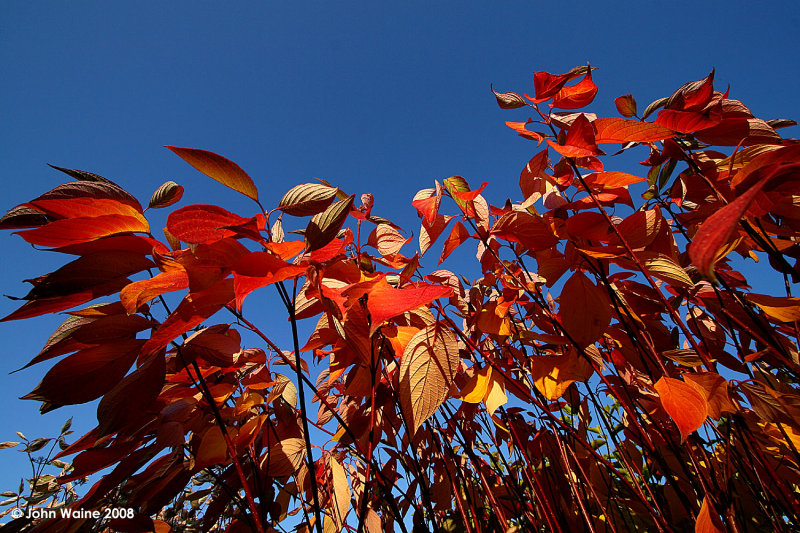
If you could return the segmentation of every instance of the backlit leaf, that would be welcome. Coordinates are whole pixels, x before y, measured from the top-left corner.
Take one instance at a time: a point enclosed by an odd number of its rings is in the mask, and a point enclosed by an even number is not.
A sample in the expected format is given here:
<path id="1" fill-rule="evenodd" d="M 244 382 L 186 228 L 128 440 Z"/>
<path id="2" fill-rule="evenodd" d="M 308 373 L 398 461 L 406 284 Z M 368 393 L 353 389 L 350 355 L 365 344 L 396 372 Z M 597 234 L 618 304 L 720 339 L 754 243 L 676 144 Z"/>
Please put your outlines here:
<path id="1" fill-rule="evenodd" d="M 505 214 L 497 220 L 491 229 L 491 233 L 496 237 L 513 242 L 518 242 L 531 251 L 547 249 L 557 244 L 558 240 L 549 225 L 539 216 L 519 211 Z"/>
<path id="2" fill-rule="evenodd" d="M 32 244 L 50 247 L 59 247 L 92 241 L 111 235 L 133 232 L 149 233 L 149 225 L 142 218 L 122 215 L 101 215 L 103 216 L 83 217 L 57 220 L 46 225 L 33 229 L 17 232 L 23 239 Z"/>
<path id="3" fill-rule="evenodd" d="M 587 359 L 579 354 L 577 350 L 571 348 L 566 355 L 537 357 L 532 360 L 532 375 L 536 388 L 550 401 L 556 400 L 562 396 L 570 385 L 577 381 L 586 381 L 594 372 L 592 365 Z"/>
<path id="4" fill-rule="evenodd" d="M 199 171 L 224 185 L 253 199 L 258 201 L 258 192 L 250 176 L 235 163 L 221 156 L 206 150 L 165 146 Z"/>
<path id="5" fill-rule="evenodd" d="M 738 228 L 740 220 L 764 185 L 767 180 L 761 179 L 737 198 L 711 215 L 702 223 L 688 249 L 689 255 L 692 262 L 705 277 L 711 280 L 715 280 L 714 269 L 717 261 L 722 257 L 721 253 L 729 242 Z"/>
<path id="6" fill-rule="evenodd" d="M 333 499 L 332 504 L 332 510 L 334 518 L 339 528 L 344 524 L 350 505 L 350 488 L 346 473 L 343 467 L 332 454 L 329 458 L 329 465 L 331 470 L 333 491 L 332 492 Z"/>
<path id="7" fill-rule="evenodd" d="M 664 409 L 677 425 L 681 435 L 681 442 L 685 441 L 689 434 L 697 430 L 703 425 L 708 414 L 708 409 L 706 399 L 694 387 L 680 380 L 664 376 L 655 383 L 654 387 L 658 394 Z"/>
<path id="8" fill-rule="evenodd" d="M 675 135 L 675 131 L 652 123 L 620 118 L 598 118 L 592 123 L 596 129 L 595 141 L 599 144 L 605 143 L 650 142 L 667 139 Z"/>
<path id="9" fill-rule="evenodd" d="M 597 94 L 598 88 L 592 80 L 590 67 L 586 72 L 584 79 L 572 86 L 563 86 L 553 98 L 552 106 L 556 108 L 567 109 L 577 109 L 589 105 Z"/>
<path id="10" fill-rule="evenodd" d="M 718 374 L 714 372 L 698 372 L 696 373 L 687 373 L 683 374 L 684 381 L 695 388 L 706 400 L 708 416 L 718 421 L 723 413 L 735 413 L 737 410 L 730 397 L 728 391 L 728 381 Z"/>
<path id="11" fill-rule="evenodd" d="M 223 228 L 244 223 L 248 220 L 215 205 L 208 205 L 196 204 L 181 208 L 169 214 L 167 221 L 167 228 L 171 235 L 181 241 L 191 244 L 197 244 L 220 240 L 235 235 L 233 231 Z"/>
<path id="12" fill-rule="evenodd" d="M 707 497 L 704 497 L 702 504 L 695 523 L 695 533 L 722 533 L 725 531 L 716 525 L 719 521 L 719 518 L 713 519 L 711 513 L 713 512 Z"/>
<path id="13" fill-rule="evenodd" d="M 305 274 L 306 270 L 305 266 L 294 265 L 283 260 L 270 253 L 264 252 L 252 252 L 240 259 L 233 268 L 234 274 L 234 287 L 237 308 L 241 309 L 244 298 L 255 289 L 274 283 Z"/>
<path id="14" fill-rule="evenodd" d="M 604 290 L 597 286 L 582 273 L 577 271 L 566 281 L 559 298 L 559 316 L 566 333 L 582 348 L 594 343 L 609 326 L 612 316 L 609 299 Z"/>
<path id="15" fill-rule="evenodd" d="M 195 469 L 201 469 L 216 464 L 224 462 L 227 457 L 228 452 L 225 440 L 221 430 L 217 425 L 212 425 L 203 435 L 195 453 Z"/>
<path id="16" fill-rule="evenodd" d="M 800 320 L 800 297 L 780 297 L 751 293 L 746 294 L 747 300 L 761 308 L 769 317 L 781 322 L 792 322 Z"/>
<path id="17" fill-rule="evenodd" d="M 461 222 L 456 222 L 452 229 L 450 234 L 446 240 L 438 264 L 441 264 L 457 247 L 470 238 L 470 233 Z"/>
<path id="18" fill-rule="evenodd" d="M 459 363 L 458 344 L 454 334 L 449 330 L 434 324 L 418 332 L 409 342 L 401 359 L 399 389 L 402 410 L 408 422 L 412 436 L 428 418 L 433 415 L 446 398 Z"/>

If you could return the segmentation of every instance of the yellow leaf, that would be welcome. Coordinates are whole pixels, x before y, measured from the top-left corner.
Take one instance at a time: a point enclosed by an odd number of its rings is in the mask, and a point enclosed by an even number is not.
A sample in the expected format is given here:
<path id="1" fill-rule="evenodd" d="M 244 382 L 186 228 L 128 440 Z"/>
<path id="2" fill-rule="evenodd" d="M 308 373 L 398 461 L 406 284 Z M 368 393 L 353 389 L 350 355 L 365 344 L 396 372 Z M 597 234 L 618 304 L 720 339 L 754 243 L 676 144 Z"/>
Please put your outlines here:
<path id="1" fill-rule="evenodd" d="M 507 403 L 508 399 L 505 390 L 504 379 L 502 375 L 498 373 L 491 374 L 489 390 L 485 393 L 484 402 L 488 411 L 491 416 L 501 406 Z"/>
<path id="2" fill-rule="evenodd" d="M 583 381 L 589 378 L 594 372 L 592 365 L 583 357 L 578 354 L 577 350 L 572 349 L 566 355 L 542 357 L 537 358 L 533 366 L 534 386 L 549 400 L 555 400 L 561 397 L 569 386 L 576 381 Z"/>
<path id="3" fill-rule="evenodd" d="M 492 366 L 487 366 L 478 370 L 474 374 L 468 381 L 461 391 L 461 400 L 470 403 L 479 403 L 483 400 L 487 393 L 492 373 Z"/>
<path id="4" fill-rule="evenodd" d="M 769 317 L 781 322 L 792 322 L 800 320 L 800 297 L 778 297 L 752 293 L 746 295 L 747 300 L 761 308 Z"/>

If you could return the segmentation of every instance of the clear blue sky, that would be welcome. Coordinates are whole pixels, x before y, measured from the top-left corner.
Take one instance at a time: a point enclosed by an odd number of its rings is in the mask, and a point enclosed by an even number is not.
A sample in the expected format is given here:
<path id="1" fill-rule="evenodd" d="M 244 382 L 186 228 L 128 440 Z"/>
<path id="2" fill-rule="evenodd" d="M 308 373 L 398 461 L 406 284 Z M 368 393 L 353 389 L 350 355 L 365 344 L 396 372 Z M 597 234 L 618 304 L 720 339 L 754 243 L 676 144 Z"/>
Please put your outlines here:
<path id="1" fill-rule="evenodd" d="M 600 90 L 591 110 L 615 117 L 614 97 L 633 92 L 641 107 L 717 67 L 717 88 L 727 87 L 761 118 L 800 118 L 797 103 L 800 12 L 795 2 L 589 2 L 186 2 L 55 2 L 8 0 L 0 3 L 0 108 L 2 112 L 0 202 L 3 211 L 51 188 L 66 178 L 45 164 L 89 170 L 115 180 L 145 202 L 161 183 L 170 178 L 187 187 L 183 203 L 216 203 L 241 214 L 251 214 L 251 204 L 198 173 L 162 146 L 166 144 L 209 149 L 236 161 L 257 181 L 264 205 L 274 206 L 285 190 L 316 175 L 352 193 L 374 192 L 375 212 L 418 234 L 419 225 L 410 201 L 416 191 L 455 173 L 475 184 L 490 181 L 484 196 L 499 206 L 506 197 L 518 197 L 518 175 L 536 145 L 518 137 L 502 123 L 527 119 L 525 111 L 500 111 L 488 89 L 491 82 L 498 90 L 532 91 L 532 71 L 562 72 L 588 61 L 599 68 L 593 76 Z M 8 376 L 38 352 L 60 319 L 46 317 L 0 325 L 0 440 L 14 440 L 17 429 L 31 438 L 53 434 L 73 414 L 78 435 L 93 427 L 94 407 L 64 408 L 40 417 L 37 403 L 16 399 L 30 391 L 49 367 L 48 363 Z M 2 234 L 0 293 L 22 296 L 27 289 L 20 281 L 59 267 L 64 258 L 34 251 L 18 237 Z M 0 490 L 15 489 L 25 464 L 15 451 L 0 451 Z M 7 315 L 18 303 L 1 299 L 0 315 Z M 434 268 L 434 257 L 423 265 Z"/>

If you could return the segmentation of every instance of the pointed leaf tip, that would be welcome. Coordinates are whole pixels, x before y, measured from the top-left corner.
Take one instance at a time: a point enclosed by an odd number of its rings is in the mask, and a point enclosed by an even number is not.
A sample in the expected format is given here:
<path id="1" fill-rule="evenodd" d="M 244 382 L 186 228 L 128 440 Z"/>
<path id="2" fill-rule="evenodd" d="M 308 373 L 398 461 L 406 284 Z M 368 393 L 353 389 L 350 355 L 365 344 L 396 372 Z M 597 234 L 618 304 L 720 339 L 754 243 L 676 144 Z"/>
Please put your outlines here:
<path id="1" fill-rule="evenodd" d="M 206 150 L 189 148 L 182 148 L 167 145 L 166 147 L 175 153 L 196 169 L 215 180 L 232 189 L 258 202 L 258 191 L 250 176 L 235 163 L 222 156 Z"/>

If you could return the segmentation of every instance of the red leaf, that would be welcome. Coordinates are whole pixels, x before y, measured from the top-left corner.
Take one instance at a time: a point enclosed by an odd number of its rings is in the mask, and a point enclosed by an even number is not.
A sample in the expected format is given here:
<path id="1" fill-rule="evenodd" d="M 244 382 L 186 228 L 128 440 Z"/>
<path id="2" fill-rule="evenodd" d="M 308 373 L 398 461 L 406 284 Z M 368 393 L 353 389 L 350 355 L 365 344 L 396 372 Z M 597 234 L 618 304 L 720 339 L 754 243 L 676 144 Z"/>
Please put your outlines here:
<path id="1" fill-rule="evenodd" d="M 461 222 L 456 222 L 452 229 L 450 234 L 446 240 L 438 264 L 441 264 L 446 258 L 454 250 L 461 244 L 470 238 L 470 233 L 463 225 Z"/>
<path id="2" fill-rule="evenodd" d="M 690 111 L 684 111 L 672 109 L 661 109 L 658 114 L 654 124 L 683 133 L 690 133 L 717 125 L 721 120 L 721 112 L 713 110 L 709 112 L 705 113 Z"/>
<path id="3" fill-rule="evenodd" d="M 651 142 L 670 138 L 675 135 L 674 131 L 668 128 L 652 123 L 620 118 L 598 118 L 592 123 L 596 129 L 596 134 L 595 139 L 597 143 L 606 143 Z"/>
<path id="4" fill-rule="evenodd" d="M 111 235 L 133 232 L 149 233 L 149 225 L 141 218 L 119 215 L 104 215 L 93 217 L 83 217 L 57 220 L 44 226 L 29 230 L 17 232 L 23 239 L 32 244 L 51 247 L 60 247 L 87 242 Z"/>
<path id="5" fill-rule="evenodd" d="M 570 73 L 559 75 L 554 75 L 544 71 L 534 72 L 534 86 L 536 101 L 541 102 L 546 100 L 558 93 L 561 89 L 572 77 Z"/>
<path id="6" fill-rule="evenodd" d="M 716 513 L 709 504 L 707 497 L 704 496 L 700 511 L 698 514 L 695 525 L 695 533 L 723 533 L 724 529 Z M 711 515 L 713 511 L 714 516 Z"/>
<path id="7" fill-rule="evenodd" d="M 98 285 L 133 274 L 154 266 L 152 262 L 138 253 L 117 251 L 101 252 L 81 257 L 65 265 L 53 272 L 28 281 L 34 285 L 25 298 L 30 300 L 60 296 L 80 292 Z"/>
<path id="8" fill-rule="evenodd" d="M 544 189 L 542 182 L 545 178 L 547 169 L 549 165 L 548 149 L 545 149 L 534 156 L 527 164 L 520 174 L 520 188 L 525 198 L 528 198 L 535 193 L 544 194 Z"/>
<path id="9" fill-rule="evenodd" d="M 594 129 L 591 122 L 587 119 L 585 115 L 581 114 L 571 124 L 567 132 L 566 139 L 563 146 L 550 140 L 547 141 L 552 148 L 565 157 L 583 157 L 588 156 L 601 155 L 603 152 L 598 149 L 595 139 Z"/>
<path id="10" fill-rule="evenodd" d="M 605 291 L 597 286 L 579 270 L 573 274 L 564 285 L 560 297 L 559 317 L 566 332 L 581 349 L 593 343 L 603 334 L 610 324 L 612 316 L 609 299 Z"/>
<path id="11" fill-rule="evenodd" d="M 696 132 L 695 137 L 702 142 L 719 146 L 748 146 L 758 144 L 780 144 L 782 140 L 781 136 L 768 124 L 763 120 L 755 118 L 738 118 L 726 118 L 714 126 Z"/>
<path id="12" fill-rule="evenodd" d="M 707 416 L 707 406 L 705 398 L 692 386 L 680 380 L 664 376 L 655 383 L 654 388 L 658 392 L 662 405 L 667 413 L 677 425 L 681 435 L 681 442 L 685 441 L 689 434 L 698 429 L 704 424 Z"/>
<path id="13" fill-rule="evenodd" d="M 553 246 L 559 242 L 548 224 L 539 216 L 532 215 L 526 212 L 516 211 L 504 215 L 492 226 L 491 233 L 496 237 L 510 241 L 518 242 L 531 251 L 542 250 Z"/>
<path id="14" fill-rule="evenodd" d="M 243 218 L 215 205 L 196 204 L 187 206 L 170 213 L 167 220 L 167 229 L 175 237 L 181 241 L 191 244 L 197 244 L 210 242 L 233 236 L 235 232 L 223 228 L 227 226 L 234 226 L 246 223 L 248 219 Z"/>
<path id="15" fill-rule="evenodd" d="M 99 297 L 115 293 L 129 283 L 128 279 L 123 277 L 114 279 L 106 283 L 98 285 L 88 289 L 68 295 L 49 298 L 43 298 L 30 301 L 0 320 L 0 322 L 34 317 L 49 313 L 59 312 L 87 302 Z"/>
<path id="16" fill-rule="evenodd" d="M 258 201 L 258 191 L 250 176 L 235 163 L 215 153 L 199 149 L 183 148 L 171 146 L 166 146 L 196 169 L 215 180 L 232 189 Z"/>
<path id="17" fill-rule="evenodd" d="M 166 366 L 164 357 L 155 355 L 134 371 L 126 376 L 113 387 L 100 401 L 97 408 L 97 417 L 100 436 L 111 434 L 128 425 L 148 415 L 146 411 L 153 403 L 161 392 L 164 381 Z"/>
<path id="18" fill-rule="evenodd" d="M 241 310 L 244 298 L 252 291 L 261 287 L 305 274 L 306 267 L 288 263 L 270 253 L 264 252 L 252 252 L 239 260 L 233 268 L 234 274 L 234 289 L 237 309 Z"/>
<path id="19" fill-rule="evenodd" d="M 702 223 L 689 246 L 688 250 L 691 261 L 706 278 L 715 280 L 714 270 L 716 262 L 720 259 L 725 246 L 738 228 L 740 220 L 767 181 L 769 177 L 765 177 L 758 181 L 732 202 L 717 211 Z"/>
<path id="20" fill-rule="evenodd" d="M 591 73 L 591 69 L 588 69 L 583 80 L 573 86 L 567 87 L 562 87 L 553 99 L 553 107 L 565 109 L 577 109 L 590 104 L 593 100 L 598 90 L 598 88 L 592 80 Z"/>
<path id="21" fill-rule="evenodd" d="M 165 347 L 176 337 L 199 325 L 234 299 L 233 279 L 223 279 L 215 285 L 201 292 L 188 294 L 179 305 L 152 335 L 142 348 L 141 353 L 145 356 L 154 354 Z"/>
<path id="22" fill-rule="evenodd" d="M 52 408 L 67 405 L 83 403 L 99 398 L 114 387 L 124 376 L 134 361 L 145 340 L 137 339 L 129 339 L 82 350 L 56 363 L 32 392 L 23 397 L 52 404 Z"/>
<path id="23" fill-rule="evenodd" d="M 358 305 L 357 300 L 367 294 L 367 309 L 371 318 L 370 336 L 387 320 L 423 305 L 427 305 L 436 299 L 452 295 L 452 289 L 446 286 L 421 283 L 414 287 L 401 289 L 395 289 L 386 282 L 384 275 L 375 280 L 355 284 L 342 291 L 342 295 L 348 297 L 348 305 Z"/>

